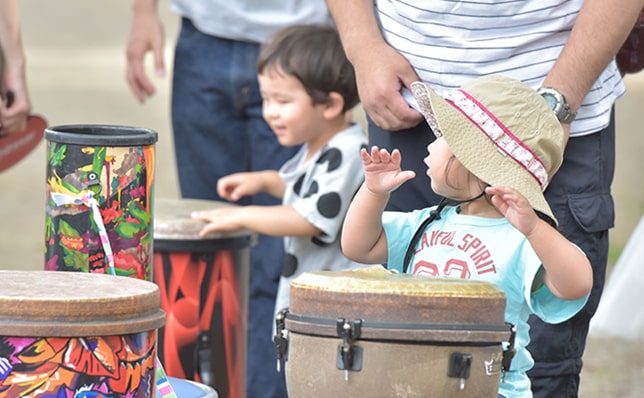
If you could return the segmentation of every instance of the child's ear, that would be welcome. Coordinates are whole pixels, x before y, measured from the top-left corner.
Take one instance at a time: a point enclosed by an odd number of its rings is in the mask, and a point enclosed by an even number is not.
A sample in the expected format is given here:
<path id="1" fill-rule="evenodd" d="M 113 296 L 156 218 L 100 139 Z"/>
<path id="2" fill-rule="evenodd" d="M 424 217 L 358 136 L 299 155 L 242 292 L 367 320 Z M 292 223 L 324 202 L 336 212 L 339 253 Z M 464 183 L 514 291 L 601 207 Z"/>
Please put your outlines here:
<path id="1" fill-rule="evenodd" d="M 342 115 L 344 106 L 344 99 L 340 93 L 336 92 L 330 92 L 327 100 L 325 103 L 324 117 L 327 119 L 332 119 Z"/>

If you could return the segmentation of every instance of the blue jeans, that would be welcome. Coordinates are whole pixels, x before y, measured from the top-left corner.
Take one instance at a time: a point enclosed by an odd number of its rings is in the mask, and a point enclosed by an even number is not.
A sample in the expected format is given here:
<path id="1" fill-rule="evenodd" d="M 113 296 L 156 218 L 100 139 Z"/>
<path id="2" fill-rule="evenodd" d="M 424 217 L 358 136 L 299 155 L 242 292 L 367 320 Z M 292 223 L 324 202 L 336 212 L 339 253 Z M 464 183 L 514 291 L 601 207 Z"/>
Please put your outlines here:
<path id="1" fill-rule="evenodd" d="M 256 66 L 259 44 L 240 42 L 212 37 L 198 32 L 189 20 L 183 19 L 176 46 L 172 94 L 172 121 L 175 151 L 181 195 L 186 198 L 221 200 L 216 191 L 217 179 L 234 172 L 277 169 L 296 152 L 298 148 L 281 146 L 261 115 L 262 100 L 259 94 Z M 260 235 L 257 244 L 251 250 L 247 361 L 247 397 L 286 397 L 284 375 L 276 372 L 275 348 L 272 342 L 274 303 L 283 261 L 283 239 Z M 275 205 L 279 200 L 265 193 L 241 200 L 240 204 Z"/>
<path id="2" fill-rule="evenodd" d="M 559 231 L 587 254 L 593 268 L 594 283 L 588 303 L 579 313 L 569 320 L 560 324 L 547 324 L 532 316 L 529 321 L 531 342 L 527 347 L 536 362 L 529 374 L 535 398 L 555 397 L 560 398 L 577 397 L 582 361 L 590 320 L 597 308 L 604 285 L 608 251 L 608 231 L 614 224 L 614 205 L 611 193 L 615 159 L 615 132 L 613 115 L 610 125 L 602 131 L 585 136 L 570 139 L 565 150 L 563 164 L 554 177 L 545 193 L 546 198 L 559 222 Z M 369 128 L 370 145 L 377 145 L 391 149 L 399 147 L 403 156 L 403 168 L 416 171 L 416 179 L 404 184 L 392 194 L 387 210 L 408 211 L 438 203 L 438 197 L 432 192 L 426 174 L 426 167 L 422 160 L 427 155 L 426 147 L 434 138 L 428 126 L 424 122 L 413 128 L 395 132 L 382 130 L 370 121 Z"/>

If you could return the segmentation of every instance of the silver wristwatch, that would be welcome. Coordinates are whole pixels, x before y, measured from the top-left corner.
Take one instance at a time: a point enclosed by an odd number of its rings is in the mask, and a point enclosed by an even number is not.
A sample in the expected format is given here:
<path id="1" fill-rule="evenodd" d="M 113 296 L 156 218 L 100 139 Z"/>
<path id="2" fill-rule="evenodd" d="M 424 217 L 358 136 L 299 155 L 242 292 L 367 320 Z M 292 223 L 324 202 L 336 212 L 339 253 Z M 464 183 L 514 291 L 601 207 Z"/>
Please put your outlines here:
<path id="1" fill-rule="evenodd" d="M 553 111 L 558 119 L 562 123 L 570 123 L 574 120 L 576 116 L 576 112 L 571 112 L 570 107 L 562 93 L 555 89 L 550 87 L 540 87 L 537 91 L 546 101 Z"/>

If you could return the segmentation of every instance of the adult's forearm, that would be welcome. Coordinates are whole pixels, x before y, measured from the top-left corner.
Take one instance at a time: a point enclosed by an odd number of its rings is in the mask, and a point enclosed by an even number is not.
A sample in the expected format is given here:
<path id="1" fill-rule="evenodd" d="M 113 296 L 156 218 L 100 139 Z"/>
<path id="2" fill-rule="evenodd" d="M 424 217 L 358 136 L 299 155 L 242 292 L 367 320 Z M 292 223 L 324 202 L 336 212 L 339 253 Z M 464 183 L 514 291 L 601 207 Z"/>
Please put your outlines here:
<path id="1" fill-rule="evenodd" d="M 644 4 L 644 0 L 586 0 L 583 5 L 567 42 L 559 58 L 542 85 L 555 87 L 564 94 L 573 111 L 577 110 L 594 83 L 615 55 L 626 38 Z"/>
<path id="2" fill-rule="evenodd" d="M 20 34 L 20 25 L 18 7 L 16 0 L 2 0 L 0 3 L 0 47 L 3 51 L 5 56 L 5 64 L 20 65 L 21 68 L 24 63 L 24 56 Z"/>
<path id="3" fill-rule="evenodd" d="M 158 5 L 158 0 L 134 0 L 133 5 L 133 10 L 135 13 L 142 12 L 152 12 L 156 13 Z"/>
<path id="4" fill-rule="evenodd" d="M 370 47 L 369 43 L 375 41 L 383 41 L 379 26 L 376 17 L 374 0 L 326 0 L 327 5 L 336 25 L 342 41 L 347 57 L 353 63 L 358 53 Z"/>

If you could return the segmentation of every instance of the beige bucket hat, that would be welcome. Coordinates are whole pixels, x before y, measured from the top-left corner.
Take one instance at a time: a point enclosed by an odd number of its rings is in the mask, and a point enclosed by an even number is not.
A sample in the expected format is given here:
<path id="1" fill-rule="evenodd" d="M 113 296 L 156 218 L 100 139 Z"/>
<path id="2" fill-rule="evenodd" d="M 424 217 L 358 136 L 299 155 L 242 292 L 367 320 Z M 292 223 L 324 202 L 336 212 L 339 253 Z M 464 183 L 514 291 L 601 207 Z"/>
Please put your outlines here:
<path id="1" fill-rule="evenodd" d="M 454 155 L 475 176 L 490 185 L 512 187 L 525 196 L 533 208 L 557 222 L 543 194 L 549 182 L 563 161 L 564 141 L 563 128 L 545 100 L 531 88 L 520 81 L 503 76 L 491 75 L 469 81 L 459 89 L 451 91 L 443 98 L 422 82 L 411 83 L 411 90 L 426 121 L 437 136 L 443 136 Z"/>

